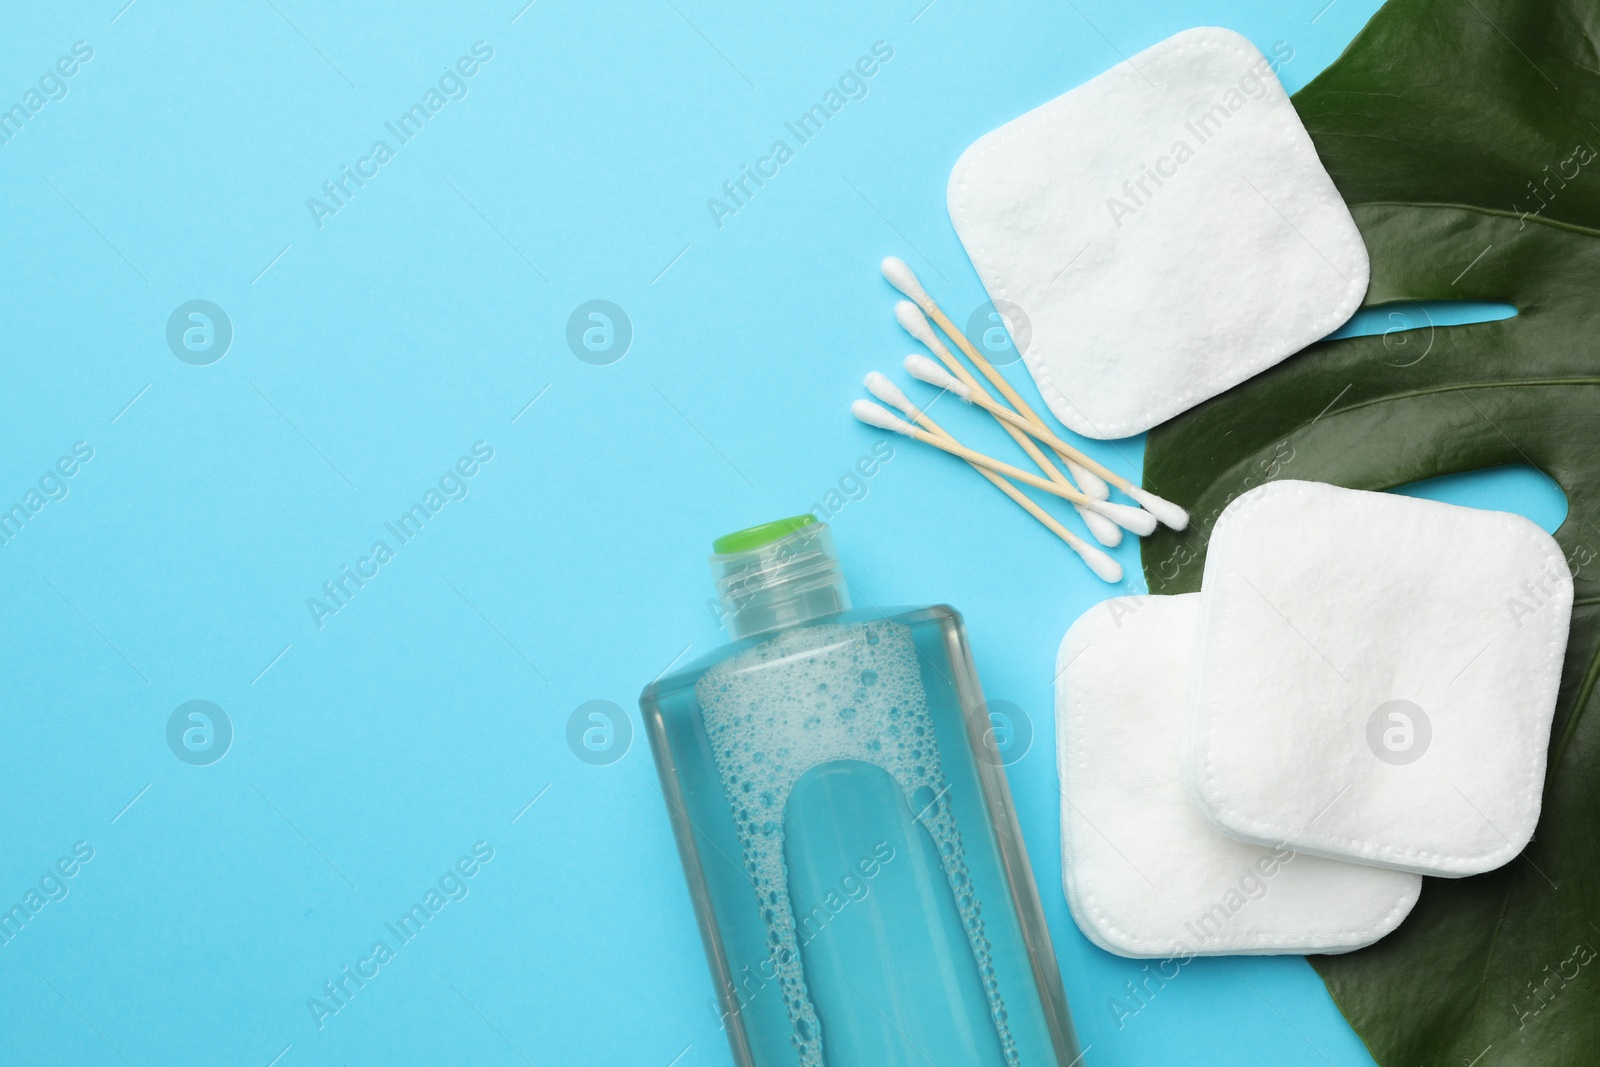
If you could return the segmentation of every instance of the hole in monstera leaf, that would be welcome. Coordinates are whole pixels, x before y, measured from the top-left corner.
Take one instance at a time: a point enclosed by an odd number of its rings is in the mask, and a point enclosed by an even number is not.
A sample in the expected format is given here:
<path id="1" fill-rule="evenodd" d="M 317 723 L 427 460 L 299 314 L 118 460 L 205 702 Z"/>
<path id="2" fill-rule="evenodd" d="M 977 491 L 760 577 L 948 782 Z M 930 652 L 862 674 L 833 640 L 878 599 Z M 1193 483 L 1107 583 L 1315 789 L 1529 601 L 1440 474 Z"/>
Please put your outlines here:
<path id="1" fill-rule="evenodd" d="M 1386 361 L 1401 368 L 1419 363 L 1432 352 L 1437 328 L 1500 320 L 1514 317 L 1518 311 L 1512 304 L 1472 301 L 1407 301 L 1389 303 L 1361 309 L 1339 329 L 1328 335 L 1329 339 L 1382 335 L 1390 354 Z"/>
<path id="2" fill-rule="evenodd" d="M 1391 492 L 1466 506 L 1512 512 L 1525 516 L 1552 534 L 1564 522 L 1568 512 L 1568 503 L 1565 493 L 1551 478 L 1529 465 L 1515 464 L 1455 474 L 1410 483 L 1394 488 Z"/>

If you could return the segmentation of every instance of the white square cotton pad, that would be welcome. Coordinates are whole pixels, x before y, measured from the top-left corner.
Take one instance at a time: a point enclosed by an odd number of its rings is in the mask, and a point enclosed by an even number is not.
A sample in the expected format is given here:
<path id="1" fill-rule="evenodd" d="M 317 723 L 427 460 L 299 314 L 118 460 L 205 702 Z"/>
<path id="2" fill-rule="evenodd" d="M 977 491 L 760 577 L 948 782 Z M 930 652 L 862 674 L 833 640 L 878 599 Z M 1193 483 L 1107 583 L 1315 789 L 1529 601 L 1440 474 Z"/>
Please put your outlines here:
<path id="1" fill-rule="evenodd" d="M 1338 327 L 1355 311 L 1367 287 L 1370 266 L 1362 240 L 1267 58 L 1241 35 L 1215 27 L 1179 33 L 979 139 L 959 158 L 949 182 L 948 205 L 954 226 L 995 306 L 1007 315 L 1017 344 L 1047 406 L 1072 430 L 1096 439 L 1139 433 L 1271 366 Z"/>
<path id="2" fill-rule="evenodd" d="M 1451 877 L 1482 873 L 1512 860 L 1530 839 L 1538 819 L 1549 738 L 1569 625 L 1574 586 L 1556 540 L 1522 516 L 1309 482 L 1278 480 L 1243 494 L 1226 509 L 1213 529 L 1205 565 L 1195 687 L 1185 755 L 1185 780 L 1198 811 L 1226 834 L 1337 858 Z"/>
<path id="3" fill-rule="evenodd" d="M 1057 706 L 1064 876 L 1067 899 L 1078 926 L 1097 945 L 1124 956 L 1162 958 L 1220 954 L 1337 953 L 1364 946 L 1393 931 L 1416 903 L 1422 879 L 1414 874 L 1344 863 L 1238 842 L 1216 832 L 1188 805 L 1180 778 L 1180 749 L 1190 690 L 1192 652 L 1201 594 L 1117 598 L 1094 607 L 1072 627 L 1059 649 Z"/>

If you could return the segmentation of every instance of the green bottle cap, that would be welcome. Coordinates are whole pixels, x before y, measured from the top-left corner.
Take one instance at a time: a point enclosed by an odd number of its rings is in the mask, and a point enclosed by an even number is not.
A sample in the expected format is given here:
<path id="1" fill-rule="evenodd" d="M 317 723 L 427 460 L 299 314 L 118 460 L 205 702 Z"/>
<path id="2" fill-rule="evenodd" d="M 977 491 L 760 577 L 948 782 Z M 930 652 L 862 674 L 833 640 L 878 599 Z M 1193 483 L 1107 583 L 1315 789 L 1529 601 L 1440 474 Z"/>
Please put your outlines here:
<path id="1" fill-rule="evenodd" d="M 757 525 L 721 536 L 714 541 L 712 547 L 714 554 L 727 555 L 751 550 L 769 544 L 817 522 L 814 515 L 807 513 Z"/>

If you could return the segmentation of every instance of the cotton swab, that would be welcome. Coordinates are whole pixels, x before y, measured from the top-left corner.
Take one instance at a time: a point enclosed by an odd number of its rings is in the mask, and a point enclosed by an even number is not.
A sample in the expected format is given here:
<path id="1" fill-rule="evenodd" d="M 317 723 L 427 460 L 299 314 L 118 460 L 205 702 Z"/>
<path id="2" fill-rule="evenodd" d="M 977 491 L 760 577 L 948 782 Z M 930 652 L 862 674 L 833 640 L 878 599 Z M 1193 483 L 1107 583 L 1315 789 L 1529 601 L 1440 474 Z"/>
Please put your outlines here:
<path id="1" fill-rule="evenodd" d="M 1142 537 L 1156 530 L 1156 521 L 1153 515 L 1138 508 L 1092 499 L 1076 489 L 1064 488 L 1059 484 L 973 450 L 952 439 L 943 438 L 916 427 L 897 417 L 880 405 L 864 400 L 856 400 L 850 410 L 858 420 L 870 425 L 902 434 L 1005 476 L 1082 505 L 1114 522 L 1123 528 Z"/>
<path id="2" fill-rule="evenodd" d="M 856 418 L 864 423 L 905 435 L 963 459 L 1062 498 L 1082 505 L 1114 522 L 1123 528 L 1140 536 L 1148 535 L 1156 529 L 1156 521 L 1153 515 L 1138 508 L 1089 498 L 1079 490 L 1069 488 L 973 450 L 953 440 L 947 440 L 917 428 L 895 416 L 882 406 L 863 400 L 853 402 L 852 412 Z"/>
<path id="3" fill-rule="evenodd" d="M 1076 489 L 1064 488 L 1059 484 L 973 450 L 954 441 L 941 438 L 913 426 L 897 417 L 880 405 L 864 400 L 856 400 L 850 408 L 854 417 L 866 424 L 905 435 L 989 469 L 1071 501 L 1087 505 L 1104 503 L 1089 498 Z"/>
<path id="4" fill-rule="evenodd" d="M 989 481 L 1056 535 L 1079 555 L 1094 573 L 1103 580 L 1112 583 L 1120 581 L 1123 574 L 1122 567 L 1108 555 L 1070 531 L 1004 478 L 977 464 L 969 463 L 973 470 Z M 863 383 L 876 398 L 899 410 L 931 432 L 953 442 L 953 437 L 924 412 L 917 408 L 893 382 L 879 372 L 870 372 Z"/>
<path id="5" fill-rule="evenodd" d="M 928 322 L 916 305 L 908 301 L 900 301 L 895 308 L 896 319 L 906 331 L 934 352 L 973 392 L 988 395 L 982 386 L 938 339 Z M 1045 473 L 1061 484 L 1070 485 L 1033 441 L 1028 434 L 1003 422 L 1003 427 Z M 1079 506 L 1078 511 L 1090 531 L 1101 544 L 1113 547 L 1121 542 L 1121 530 L 1090 509 Z M 1089 495 L 1097 499 L 1109 498 L 1109 489 L 1097 478 L 1083 489 Z M 1103 492 L 1087 492 L 1092 486 Z"/>
<path id="6" fill-rule="evenodd" d="M 969 404 L 973 402 L 973 392 L 968 386 L 952 375 L 936 362 L 918 353 L 912 353 L 904 357 L 903 366 L 911 375 L 921 381 L 954 394 L 959 399 Z M 1013 414 L 1007 410 L 1006 415 Z"/>
<path id="7" fill-rule="evenodd" d="M 1041 430 L 1047 429 L 1043 421 L 1006 380 L 972 344 L 962 331 L 958 330 L 926 291 L 908 264 L 897 257 L 890 256 L 882 261 L 880 268 L 886 280 L 909 298 L 951 338 L 974 365 L 1016 411 Z M 1058 453 L 1086 491 L 1103 499 L 1109 495 L 1109 491 L 1095 474 L 1085 470 L 1069 456 Z"/>
<path id="8" fill-rule="evenodd" d="M 1122 567 L 1107 554 L 1071 532 L 1019 490 L 999 475 L 977 464 L 969 464 L 973 470 L 989 481 L 1056 535 L 1083 559 L 1096 576 L 1109 583 L 1119 582 L 1123 575 Z M 952 441 L 953 437 L 937 423 L 914 405 L 892 381 L 879 372 L 873 371 L 866 376 L 864 383 L 870 393 L 884 403 L 896 408 L 930 432 Z"/>
<path id="9" fill-rule="evenodd" d="M 1067 442 L 1036 426 L 987 397 L 977 395 L 964 383 L 950 374 L 936 362 L 919 353 L 906 356 L 903 364 L 908 373 L 919 380 L 952 393 L 964 401 L 981 407 L 998 418 L 1036 437 L 1064 458 L 1069 454 L 1076 456 L 1079 462 L 1103 477 L 1136 501 L 1165 525 L 1179 532 L 1188 526 L 1189 516 L 1184 509 L 1131 483 L 1128 479 L 1105 467 Z"/>

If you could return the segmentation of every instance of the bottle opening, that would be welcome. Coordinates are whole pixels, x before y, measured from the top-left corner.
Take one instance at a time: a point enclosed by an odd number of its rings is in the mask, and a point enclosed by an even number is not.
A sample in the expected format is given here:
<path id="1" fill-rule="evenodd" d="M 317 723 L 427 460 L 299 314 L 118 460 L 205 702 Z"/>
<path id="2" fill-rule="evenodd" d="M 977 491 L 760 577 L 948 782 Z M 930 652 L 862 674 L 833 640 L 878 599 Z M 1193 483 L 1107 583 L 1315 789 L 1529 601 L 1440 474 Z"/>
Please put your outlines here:
<path id="1" fill-rule="evenodd" d="M 736 639 L 801 624 L 850 609 L 849 594 L 828 526 L 808 513 L 755 526 L 720 537 L 714 543 L 710 562 L 728 633 Z"/>

